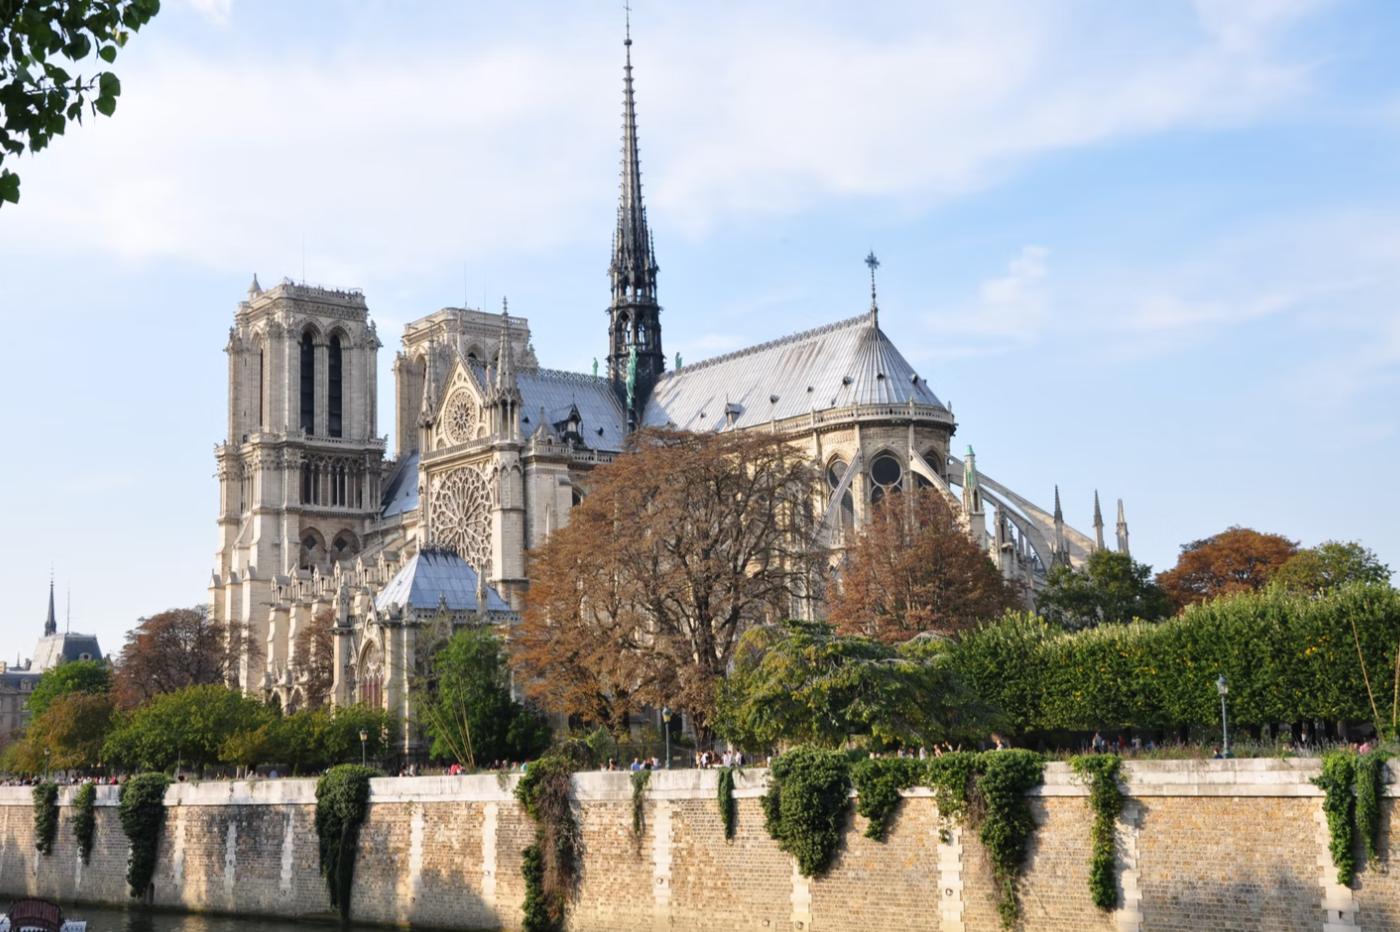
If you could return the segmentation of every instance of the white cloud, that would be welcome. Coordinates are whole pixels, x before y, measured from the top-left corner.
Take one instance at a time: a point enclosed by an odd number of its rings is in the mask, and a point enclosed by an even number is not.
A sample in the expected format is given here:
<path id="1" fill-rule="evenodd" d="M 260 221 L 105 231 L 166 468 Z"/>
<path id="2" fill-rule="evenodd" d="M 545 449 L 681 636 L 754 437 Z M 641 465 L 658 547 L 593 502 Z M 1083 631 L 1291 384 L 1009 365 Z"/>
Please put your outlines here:
<path id="1" fill-rule="evenodd" d="M 405 48 L 388 41 L 348 40 L 339 48 L 233 47 L 223 55 L 185 48 L 156 35 L 128 51 L 117 117 L 85 125 L 24 167 L 24 199 L 0 229 L 0 245 L 35 250 L 83 246 L 140 258 L 172 256 L 230 270 L 266 267 L 268 256 L 296 265 L 304 236 L 309 278 L 353 284 L 500 251 L 523 252 L 595 237 L 614 195 L 620 55 L 614 39 L 586 20 L 578 27 L 533 33 L 529 45 L 503 41 L 467 46 L 447 35 Z M 730 35 L 718 19 L 683 10 L 661 12 L 635 48 L 644 163 L 652 212 L 665 214 L 668 230 L 695 233 L 760 215 L 798 213 L 843 197 L 879 197 L 912 212 L 991 183 L 1038 154 L 1186 126 L 1256 119 L 1307 88 L 1308 71 L 1270 56 L 1262 38 L 1243 49 L 1234 36 L 1276 33 L 1222 19 L 1204 36 L 1164 36 L 1103 11 L 1030 4 L 945 5 L 924 11 L 894 38 L 873 39 L 794 9 L 763 8 Z M 188 0 L 213 19 L 229 18 L 231 0 Z M 238 27 L 257 32 L 251 11 L 240 10 Z M 1106 34 L 1086 48 L 1086 29 Z"/>
<path id="2" fill-rule="evenodd" d="M 945 359 L 1003 352 L 1033 343 L 1038 337 L 1046 321 L 1049 303 L 1047 283 L 1050 251 L 1043 245 L 1026 245 L 1009 261 L 1003 274 L 984 280 L 978 287 L 976 300 L 968 307 L 952 311 L 936 311 L 924 316 L 926 326 L 940 338 L 930 358 Z"/>
<path id="3" fill-rule="evenodd" d="M 218 25 L 225 25 L 229 20 L 232 12 L 233 0 L 183 0 L 201 15 L 210 21 Z"/>

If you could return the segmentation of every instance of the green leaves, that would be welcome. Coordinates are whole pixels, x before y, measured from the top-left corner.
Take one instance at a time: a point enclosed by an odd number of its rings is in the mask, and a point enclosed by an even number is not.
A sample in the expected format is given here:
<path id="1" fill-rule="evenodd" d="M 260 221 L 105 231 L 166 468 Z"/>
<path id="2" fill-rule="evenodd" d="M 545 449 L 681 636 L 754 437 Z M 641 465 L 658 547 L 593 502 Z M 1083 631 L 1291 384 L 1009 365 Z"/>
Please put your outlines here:
<path id="1" fill-rule="evenodd" d="M 35 837 L 35 848 L 44 856 L 50 855 L 57 835 L 59 813 L 57 804 L 58 788 L 56 784 L 49 782 L 44 782 L 35 786 L 32 793 Z"/>
<path id="2" fill-rule="evenodd" d="M 1311 781 L 1325 791 L 1323 807 L 1329 830 L 1331 859 L 1336 870 L 1337 883 L 1348 887 L 1354 882 L 1355 870 L 1354 840 L 1355 796 L 1354 789 L 1356 757 L 1352 752 L 1340 751 L 1324 755 L 1321 775 Z"/>
<path id="3" fill-rule="evenodd" d="M 131 778 L 121 786 L 119 801 L 119 815 L 123 831 L 130 843 L 127 877 L 131 897 L 143 897 L 149 887 L 155 870 L 160 835 L 165 819 L 164 796 L 171 780 L 163 773 L 144 773 Z"/>
<path id="4" fill-rule="evenodd" d="M 91 853 L 95 836 L 95 808 L 96 787 L 92 782 L 86 782 L 79 787 L 74 796 L 73 801 L 72 829 L 82 862 L 88 863 Z"/>
<path id="5" fill-rule="evenodd" d="M 794 856 L 800 873 L 809 877 L 821 875 L 828 868 L 839 844 L 849 804 L 851 781 L 847 757 L 839 752 L 803 747 L 786 752 L 773 761 L 770 773 L 772 783 L 764 799 L 766 829 L 782 850 Z"/>
<path id="6" fill-rule="evenodd" d="M 1092 830 L 1092 848 L 1089 883 L 1093 903 L 1104 911 L 1114 910 L 1118 904 L 1117 879 L 1115 875 L 1116 851 L 1116 822 L 1123 808 L 1124 796 L 1119 781 L 1122 760 L 1115 754 L 1094 754 L 1074 757 L 1068 762 L 1075 773 L 1088 781 L 1090 790 L 1088 801 L 1095 818 Z"/>
<path id="7" fill-rule="evenodd" d="M 0 3 L 0 164 L 8 157 L 42 150 L 73 121 L 81 122 L 85 107 L 109 117 L 115 110 L 121 87 L 116 75 L 108 71 L 86 80 L 80 75 L 74 80 L 61 62 L 79 64 L 94 54 L 103 62 L 111 64 L 131 33 L 140 29 L 160 10 L 158 0 L 10 0 Z M 19 201 L 19 177 L 0 166 L 0 205 Z"/>
<path id="8" fill-rule="evenodd" d="M 326 881 L 331 906 L 338 909 L 343 920 L 349 920 L 351 893 L 359 831 L 367 812 L 370 790 L 370 779 L 376 774 L 373 770 L 353 763 L 330 768 L 317 782 L 315 821 L 318 837 L 321 874 Z"/>

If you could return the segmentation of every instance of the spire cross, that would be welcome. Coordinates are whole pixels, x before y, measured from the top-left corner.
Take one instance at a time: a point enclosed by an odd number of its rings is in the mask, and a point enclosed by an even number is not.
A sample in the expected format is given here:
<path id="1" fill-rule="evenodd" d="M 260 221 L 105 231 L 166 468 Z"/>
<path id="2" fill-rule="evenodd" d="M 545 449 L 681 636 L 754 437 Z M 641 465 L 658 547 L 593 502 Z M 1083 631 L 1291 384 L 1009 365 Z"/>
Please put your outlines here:
<path id="1" fill-rule="evenodd" d="M 625 0 L 624 4 L 625 18 L 625 45 L 630 46 L 631 42 L 630 35 L 630 3 Z"/>
<path id="2" fill-rule="evenodd" d="M 876 292 L 876 270 L 880 267 L 880 263 L 872 249 L 864 260 L 870 271 L 871 283 L 871 309 L 872 315 L 876 314 L 878 310 Z"/>

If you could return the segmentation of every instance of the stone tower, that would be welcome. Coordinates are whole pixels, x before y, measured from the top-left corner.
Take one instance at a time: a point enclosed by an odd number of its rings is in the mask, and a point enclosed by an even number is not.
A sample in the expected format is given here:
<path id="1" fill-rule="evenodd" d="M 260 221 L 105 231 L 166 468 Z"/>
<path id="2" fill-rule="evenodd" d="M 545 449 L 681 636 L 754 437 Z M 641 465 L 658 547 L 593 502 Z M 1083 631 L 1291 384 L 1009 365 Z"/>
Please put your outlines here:
<path id="1" fill-rule="evenodd" d="M 665 369 L 657 293 L 657 267 L 642 194 L 630 47 L 630 24 L 625 38 L 626 60 L 624 72 L 623 136 L 619 209 L 609 272 L 612 288 L 609 331 L 608 376 L 626 409 L 628 431 L 636 429 L 653 386 Z"/>
<path id="2" fill-rule="evenodd" d="M 284 652 L 289 632 L 269 630 L 279 616 L 269 611 L 273 583 L 277 578 L 327 576 L 337 564 L 353 562 L 379 509 L 385 442 L 376 436 L 376 359 L 380 344 L 362 294 L 285 282 L 263 291 L 255 276 L 246 301 L 239 303 L 229 335 L 228 434 L 215 451 L 220 491 L 218 552 L 211 582 L 211 604 L 215 619 L 246 625 L 255 649 L 245 653 L 238 672 L 239 685 L 253 694 L 264 688 L 265 664 Z"/>

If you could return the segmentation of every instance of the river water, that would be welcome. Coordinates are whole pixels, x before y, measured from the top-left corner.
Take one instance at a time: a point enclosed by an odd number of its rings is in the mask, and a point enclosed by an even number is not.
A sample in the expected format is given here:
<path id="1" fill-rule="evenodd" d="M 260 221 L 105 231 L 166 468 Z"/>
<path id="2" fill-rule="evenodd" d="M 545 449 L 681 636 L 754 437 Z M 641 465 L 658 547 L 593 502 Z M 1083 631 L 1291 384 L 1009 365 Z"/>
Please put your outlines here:
<path id="1" fill-rule="evenodd" d="M 313 932 L 339 929 L 339 923 L 295 922 L 251 916 L 245 917 L 199 915 L 147 910 L 136 908 L 121 910 L 76 904 L 64 906 L 65 918 L 86 920 L 88 932 Z M 383 932 L 382 927 L 350 925 L 346 929 Z"/>

